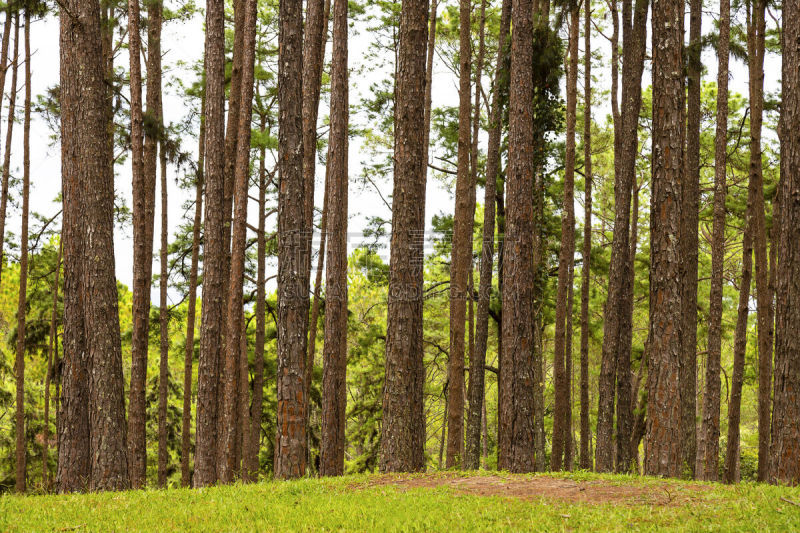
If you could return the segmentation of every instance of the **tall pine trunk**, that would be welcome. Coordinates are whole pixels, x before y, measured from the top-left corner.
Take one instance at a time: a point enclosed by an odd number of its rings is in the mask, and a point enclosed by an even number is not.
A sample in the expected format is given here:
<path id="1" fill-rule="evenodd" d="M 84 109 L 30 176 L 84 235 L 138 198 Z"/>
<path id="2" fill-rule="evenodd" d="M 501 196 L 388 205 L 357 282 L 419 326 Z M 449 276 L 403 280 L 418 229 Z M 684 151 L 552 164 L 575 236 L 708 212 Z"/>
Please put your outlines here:
<path id="1" fill-rule="evenodd" d="M 391 251 L 388 298 L 385 376 L 383 400 L 383 418 L 379 467 L 382 472 L 403 471 L 420 471 L 424 469 L 425 421 L 423 407 L 425 372 L 423 361 L 423 288 L 425 168 L 425 137 L 418 133 L 425 128 L 426 47 L 428 33 L 428 0 L 403 0 L 400 15 L 398 59 L 395 98 L 395 140 Z"/>
<path id="2" fill-rule="evenodd" d="M 679 382 L 681 354 L 681 287 L 679 241 L 681 215 L 682 133 L 683 84 L 682 79 L 683 3 L 676 0 L 655 0 L 653 8 L 653 137 L 651 215 L 650 330 L 651 343 L 648 364 L 648 411 L 644 466 L 645 474 L 678 477 L 681 472 L 681 392 Z"/>
<path id="3" fill-rule="evenodd" d="M 797 282 L 800 277 L 800 77 L 797 66 L 800 61 L 800 30 L 794 22 L 800 17 L 800 3 L 796 0 L 787 0 L 783 2 L 782 57 L 782 97 L 780 133 L 781 148 L 780 229 L 777 254 L 777 307 L 773 427 L 771 455 L 773 462 L 771 474 L 776 481 L 797 485 L 800 481 L 800 396 L 796 393 L 800 386 L 800 338 L 796 335 L 800 325 L 800 287 Z"/>
<path id="4" fill-rule="evenodd" d="M 591 279 L 592 206 L 592 188 L 593 182 L 591 144 L 591 100 L 592 96 L 591 83 L 591 7 L 588 1 L 584 5 L 584 48 L 585 52 L 584 65 L 584 127 L 583 131 L 585 188 L 584 193 L 584 226 L 581 273 L 581 307 L 580 326 L 581 330 L 580 347 L 580 443 L 579 460 L 582 469 L 592 470 L 592 459 L 589 452 L 590 429 L 589 410 L 589 294 Z"/>
<path id="5" fill-rule="evenodd" d="M 21 227 L 20 242 L 19 283 L 17 317 L 17 338 L 15 371 L 16 393 L 16 411 L 15 415 L 16 451 L 15 487 L 18 493 L 24 493 L 26 489 L 26 468 L 27 448 L 25 436 L 25 381 L 26 321 L 28 266 L 28 232 L 30 177 L 30 132 L 31 90 L 30 10 L 26 9 L 24 14 L 25 36 L 25 90 L 23 140 L 23 170 Z"/>
<path id="6" fill-rule="evenodd" d="M 479 279 L 474 358 L 470 362 L 469 405 L 464 467 L 476 470 L 480 466 L 481 432 L 486 423 L 485 416 L 485 368 L 489 331 L 489 308 L 492 289 L 492 275 L 494 248 L 495 220 L 495 210 L 497 183 L 500 172 L 500 141 L 502 130 L 500 111 L 500 93 L 503 73 L 507 71 L 505 63 L 505 52 L 509 31 L 511 8 L 511 0 L 503 0 L 498 39 L 498 50 L 493 81 L 493 89 L 489 120 L 489 141 L 487 150 L 486 177 L 484 188 L 484 212 Z M 482 2 L 482 27 L 485 22 L 485 2 Z M 482 445 L 487 445 L 485 436 Z"/>
<path id="7" fill-rule="evenodd" d="M 698 467 L 695 474 L 705 480 L 716 480 L 718 476 L 718 468 L 720 425 L 720 401 L 721 385 L 720 381 L 721 361 L 723 279 L 725 245 L 725 204 L 727 189 L 726 179 L 727 161 L 729 48 L 730 44 L 730 0 L 721 0 L 720 7 L 716 117 L 714 207 L 712 238 L 712 254 L 708 341 L 705 386 L 703 398 L 702 447 L 698 451 Z"/>
<path id="8" fill-rule="evenodd" d="M 205 145 L 204 150 L 205 166 L 204 177 L 206 193 L 203 245 L 203 280 L 201 318 L 201 342 L 198 363 L 198 389 L 196 407 L 196 437 L 194 487 L 201 487 L 213 484 L 218 480 L 216 471 L 218 402 L 221 342 L 221 332 L 223 325 L 224 290 L 226 244 L 224 237 L 224 159 L 225 123 L 224 4 L 222 0 L 208 0 L 206 10 L 205 71 L 206 76 L 205 99 Z"/>
<path id="9" fill-rule="evenodd" d="M 532 5 L 530 0 L 512 0 L 512 39 L 510 82 L 508 170 L 507 180 L 508 198 L 504 252 L 503 317 L 502 329 L 504 356 L 499 379 L 504 404 L 501 410 L 498 467 L 516 472 L 525 472 L 534 470 L 534 397 L 530 385 L 534 380 L 533 359 L 535 336 L 533 300 L 534 293 L 533 250 L 535 228 L 533 191 L 530 186 L 534 178 L 533 162 L 529 156 L 534 144 L 531 110 L 533 95 L 532 79 L 533 43 Z"/>
<path id="10" fill-rule="evenodd" d="M 305 373 L 307 345 L 309 271 L 307 258 L 310 228 L 305 213 L 306 187 L 303 174 L 303 160 L 302 103 L 300 98 L 303 84 L 303 72 L 296 67 L 303 61 L 302 4 L 301 0 L 283 0 L 280 5 L 278 98 L 279 108 L 279 161 L 278 165 L 280 186 L 278 221 L 278 342 L 277 387 L 277 430 L 274 469 L 277 478 L 295 478 L 305 474 L 307 453 Z"/>
<path id="11" fill-rule="evenodd" d="M 472 255 L 473 203 L 474 191 L 470 170 L 471 132 L 471 0 L 460 0 L 459 35 L 459 115 L 458 126 L 457 173 L 453 224 L 450 292 L 449 296 L 450 316 L 450 347 L 448 363 L 448 430 L 446 468 L 460 468 L 464 445 L 464 415 L 465 383 L 464 375 L 466 302 L 468 295 L 467 281 Z"/>
<path id="12" fill-rule="evenodd" d="M 187 487 L 191 485 L 191 474 L 190 459 L 191 437 L 192 373 L 194 350 L 196 310 L 200 240 L 200 234 L 202 221 L 204 157 L 205 147 L 205 88 L 201 100 L 200 127 L 198 153 L 198 160 L 195 175 L 195 209 L 192 238 L 192 251 L 187 304 L 186 340 L 184 359 L 183 406 L 182 421 L 181 460 L 181 485 Z"/>
<path id="13" fill-rule="evenodd" d="M 698 245 L 700 160 L 701 90 L 702 65 L 701 60 L 701 34 L 702 0 L 690 0 L 690 14 L 689 45 L 687 51 L 687 107 L 685 177 L 682 187 L 682 209 L 684 214 L 680 240 L 683 274 L 681 305 L 683 319 L 682 328 L 681 387 L 683 441 L 682 468 L 694 475 L 697 456 L 696 415 L 697 349 L 697 323 Z"/>
<path id="14" fill-rule="evenodd" d="M 569 385 L 566 370 L 567 317 L 568 295 L 572 281 L 570 275 L 571 265 L 574 259 L 574 184 L 576 149 L 575 136 L 576 116 L 578 50 L 579 8 L 576 0 L 572 0 L 569 9 L 568 63 L 566 87 L 566 138 L 563 206 L 561 220 L 561 243 L 559 255 L 558 278 L 556 302 L 553 379 L 554 383 L 553 434 L 551 460 L 551 470 L 556 471 L 562 470 L 562 461 L 566 446 L 567 434 L 570 430 L 568 423 Z"/>
<path id="15" fill-rule="evenodd" d="M 167 480 L 167 470 L 169 455 L 167 440 L 167 416 L 169 369 L 169 348 L 170 344 L 169 331 L 169 314 L 167 294 L 168 288 L 168 210 L 167 173 L 167 159 L 162 140 L 160 152 L 160 182 L 161 204 L 160 258 L 159 333 L 160 347 L 158 393 L 158 487 L 165 487 Z M 163 123 L 163 114 L 161 119 Z"/>
<path id="16" fill-rule="evenodd" d="M 326 298 L 323 385 L 322 425 L 320 475 L 340 475 L 344 473 L 346 403 L 347 329 L 348 324 L 347 253 L 348 182 L 348 132 L 349 116 L 348 63 L 348 11 L 347 0 L 335 0 L 333 19 L 333 59 L 331 67 L 331 90 L 330 129 L 328 160 L 329 172 L 329 198 L 328 263 L 326 273 Z"/>

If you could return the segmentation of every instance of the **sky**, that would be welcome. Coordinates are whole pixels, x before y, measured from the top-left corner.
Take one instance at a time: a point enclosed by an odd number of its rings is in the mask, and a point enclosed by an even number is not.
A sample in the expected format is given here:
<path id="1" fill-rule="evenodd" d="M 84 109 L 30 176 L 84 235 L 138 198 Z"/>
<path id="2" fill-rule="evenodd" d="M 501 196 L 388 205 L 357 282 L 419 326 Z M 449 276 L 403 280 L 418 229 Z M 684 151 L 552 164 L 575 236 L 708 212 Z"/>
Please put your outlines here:
<path id="1" fill-rule="evenodd" d="M 43 118 L 33 113 L 31 129 L 31 210 L 50 217 L 61 209 L 55 201 L 61 189 L 59 146 L 51 142 L 53 133 Z M 164 27 L 162 41 L 163 63 L 170 76 L 181 78 L 187 86 L 194 81 L 194 74 L 180 64 L 190 65 L 202 57 L 204 42 L 202 15 L 195 15 L 191 20 L 168 23 Z M 58 18 L 51 15 L 44 19 L 34 21 L 31 28 L 32 58 L 32 90 L 34 98 L 59 82 Z M 360 232 L 370 216 L 391 217 L 381 197 L 389 198 L 392 188 L 391 181 L 379 183 L 380 195 L 370 188 L 358 186 L 351 181 L 349 200 L 351 234 Z M 437 57 L 434 67 L 433 84 L 433 105 L 458 105 L 458 80 Z M 129 226 L 115 229 L 116 277 L 130 288 L 132 279 L 132 230 Z M 426 227 L 430 229 L 432 215 L 453 212 L 453 197 L 446 183 L 429 176 L 426 199 Z M 169 206 L 168 213 L 170 237 L 184 218 L 183 202 L 194 198 L 194 192 L 180 189 L 176 183 L 176 169 L 170 165 L 168 184 Z M 373 38 L 362 23 L 356 23 L 350 30 L 349 55 L 350 70 L 356 70 L 365 64 L 367 49 Z M 593 48 L 603 54 L 603 60 L 593 64 L 596 88 L 609 87 L 610 79 L 608 68 L 609 42 L 595 32 L 592 39 Z M 187 112 L 187 106 L 175 88 L 164 88 L 164 113 L 166 122 L 179 122 Z M 371 83 L 392 73 L 378 70 L 350 77 L 351 107 L 363 95 Z M 131 174 L 129 164 L 117 166 L 115 185 L 116 192 L 131 206 Z M 747 71 L 743 62 L 731 58 L 731 90 L 747 94 Z M 765 87 L 769 93 L 779 89 L 780 58 L 773 55 L 767 57 Z M 12 155 L 12 173 L 20 176 L 22 160 L 22 124 L 14 129 Z M 352 139 L 350 145 L 350 174 L 354 177 L 360 174 L 360 167 L 367 154 L 362 153 L 359 139 Z M 707 50 L 702 57 L 707 69 L 703 79 L 716 81 L 716 58 L 714 52 Z M 8 229 L 16 234 L 19 230 L 19 205 L 9 209 Z M 317 165 L 316 205 L 322 204 L 324 169 Z M 703 20 L 704 33 L 714 24 L 715 5 L 706 5 L 706 13 Z M 608 102 L 594 107 L 594 119 L 602 119 L 611 111 Z M 160 200 L 157 200 L 155 220 L 155 253 L 158 246 L 160 230 Z M 7 77 L 1 142 L 5 143 L 5 114 L 11 79 L 10 72 Z M 16 104 L 20 112 L 24 95 L 23 77 L 21 74 Z M 123 48 L 115 63 L 128 65 L 127 50 Z M 255 226 L 256 220 L 256 203 L 250 202 L 249 217 Z M 196 140 L 188 139 L 184 148 L 196 153 Z M 350 123 L 364 124 L 365 116 L 353 115 Z M 327 115 L 327 102 L 322 102 L 320 110 L 320 121 Z M 649 66 L 643 77 L 643 86 L 650 85 Z M 485 150 L 487 136 L 484 131 L 480 138 L 481 149 Z M 351 250 L 361 241 L 356 237 L 349 242 Z M 582 219 L 581 207 L 577 205 L 577 218 Z M 154 260 L 154 272 L 158 272 L 157 256 Z M 154 285 L 153 300 L 157 299 L 157 289 Z M 325 55 L 330 56 L 330 41 Z M 478 200 L 484 197 L 479 189 Z M 775 25 L 768 15 L 769 25 Z M 383 258 L 388 261 L 388 249 Z M 490 80 L 485 77 L 484 88 Z"/>

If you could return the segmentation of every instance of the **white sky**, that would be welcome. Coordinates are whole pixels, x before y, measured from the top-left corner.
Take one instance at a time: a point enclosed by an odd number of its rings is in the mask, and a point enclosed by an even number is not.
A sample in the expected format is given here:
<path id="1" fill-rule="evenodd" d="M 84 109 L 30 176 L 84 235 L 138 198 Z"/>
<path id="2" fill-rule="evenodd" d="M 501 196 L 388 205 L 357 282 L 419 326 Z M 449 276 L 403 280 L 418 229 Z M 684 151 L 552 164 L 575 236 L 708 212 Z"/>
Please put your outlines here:
<path id="1" fill-rule="evenodd" d="M 51 133 L 46 122 L 33 113 L 31 132 L 31 210 L 51 217 L 61 206 L 53 202 L 61 189 L 59 146 L 49 146 Z M 59 74 L 58 17 L 51 16 L 32 23 L 32 88 L 34 97 L 57 83 Z M 172 22 L 165 25 L 162 45 L 164 65 L 174 65 L 178 60 L 190 65 L 203 55 L 203 22 L 200 15 L 191 20 L 186 22 Z M 391 217 L 377 193 L 350 185 L 350 232 L 361 230 L 368 216 Z M 437 60 L 433 83 L 434 105 L 458 105 L 457 79 Z M 132 277 L 132 245 L 131 230 L 129 226 L 124 232 L 117 230 L 115 245 L 117 279 L 130 287 Z M 428 228 L 432 215 L 453 210 L 452 197 L 439 180 L 429 177 L 426 202 L 426 217 Z M 195 193 L 179 189 L 175 182 L 174 168 L 170 168 L 169 185 L 169 224 L 171 237 L 183 217 L 182 203 Z M 349 48 L 350 68 L 355 69 L 363 63 L 370 36 L 359 23 L 357 32 L 351 29 Z M 188 110 L 182 99 L 173 89 L 164 93 L 164 112 L 166 122 L 178 122 Z M 351 80 L 351 105 L 357 102 L 362 94 L 385 73 L 373 72 Z M 747 94 L 747 70 L 741 62 L 731 59 L 731 90 Z M 765 88 L 768 92 L 777 90 L 780 76 L 780 58 L 771 55 L 767 58 Z M 117 168 L 116 188 L 130 206 L 131 189 L 130 168 L 126 165 Z M 22 149 L 22 125 L 14 130 L 11 171 L 17 175 L 21 173 Z M 360 164 L 367 154 L 360 154 L 358 139 L 352 139 L 350 147 L 350 174 L 354 177 L 360 174 Z M 708 69 L 704 80 L 716 80 L 716 58 L 713 51 L 705 51 L 703 60 Z M 609 86 L 608 61 L 593 64 L 593 76 L 600 77 L 599 84 Z M 11 231 L 19 232 L 19 209 L 10 208 L 8 226 Z M 609 45 L 603 37 L 594 33 L 591 46 L 601 49 L 608 57 Z M 717 10 L 716 5 L 707 5 L 703 25 L 704 34 L 712 27 L 713 20 L 709 12 Z M 157 253 L 160 228 L 160 200 L 157 192 L 155 243 Z M 318 166 L 317 190 L 315 197 L 318 207 L 322 202 L 322 169 Z M 194 81 L 194 73 L 173 69 L 170 75 L 185 76 L 184 82 L 188 85 Z M 609 112 L 609 105 L 595 107 L 595 118 L 600 119 Z M 24 95 L 22 74 L 20 77 L 17 107 L 21 108 Z M 391 182 L 381 184 L 383 196 L 389 198 L 392 189 Z M 186 139 L 184 149 L 195 150 L 196 140 Z M 6 98 L 3 111 L 2 142 L 5 142 Z M 128 62 L 127 50 L 123 50 L 116 61 Z M 644 73 L 643 85 L 650 85 L 650 70 Z M 320 119 L 328 114 L 324 101 L 320 110 Z M 249 211 L 255 225 L 255 204 L 251 203 Z M 363 123 L 364 117 L 352 116 L 351 123 Z M 6 95 L 10 89 L 10 71 L 6 83 Z M 481 138 L 481 149 L 485 150 L 485 132 Z M 156 257 L 153 272 L 159 272 Z M 482 192 L 478 190 L 478 198 L 482 200 Z M 775 24 L 768 16 L 770 27 Z M 330 41 L 327 50 L 330 55 Z"/>

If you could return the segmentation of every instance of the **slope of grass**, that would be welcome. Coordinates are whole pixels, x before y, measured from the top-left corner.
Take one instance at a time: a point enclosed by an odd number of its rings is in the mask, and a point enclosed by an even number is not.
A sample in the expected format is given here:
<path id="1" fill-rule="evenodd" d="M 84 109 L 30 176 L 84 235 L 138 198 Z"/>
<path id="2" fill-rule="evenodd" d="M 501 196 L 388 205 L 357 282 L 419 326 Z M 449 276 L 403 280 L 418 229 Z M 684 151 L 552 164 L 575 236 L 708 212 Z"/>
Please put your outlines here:
<path id="1" fill-rule="evenodd" d="M 538 495 L 523 498 L 502 496 L 502 482 L 528 479 L 551 482 L 552 478 L 499 474 L 498 495 L 478 495 L 435 481 L 453 479 L 454 473 L 427 475 L 423 480 L 429 486 L 418 486 L 414 483 L 397 484 L 385 477 L 361 475 L 334 479 L 305 479 L 288 482 L 271 481 L 250 485 L 237 485 L 196 490 L 178 489 L 68 495 L 21 496 L 9 495 L 0 497 L 0 531 L 301 531 L 338 530 L 379 531 L 527 530 L 544 531 L 582 530 L 588 531 L 673 530 L 700 531 L 800 531 L 800 503 L 800 489 L 751 484 L 702 486 L 648 478 L 596 475 L 581 472 L 553 477 L 598 486 L 636 485 L 644 490 L 665 492 L 668 501 L 641 500 L 582 503 Z M 690 493 L 691 497 L 672 502 L 673 493 Z M 488 475 L 463 473 L 457 476 Z"/>

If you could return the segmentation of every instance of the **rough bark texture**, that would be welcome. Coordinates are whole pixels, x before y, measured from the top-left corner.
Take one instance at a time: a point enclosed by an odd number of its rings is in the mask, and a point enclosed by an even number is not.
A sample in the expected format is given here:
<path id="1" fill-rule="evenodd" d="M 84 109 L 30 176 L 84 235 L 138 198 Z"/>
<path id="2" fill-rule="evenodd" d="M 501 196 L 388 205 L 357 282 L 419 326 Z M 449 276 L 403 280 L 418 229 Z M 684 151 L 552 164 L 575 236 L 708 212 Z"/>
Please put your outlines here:
<path id="1" fill-rule="evenodd" d="M 253 395 L 250 422 L 251 426 L 250 433 L 251 442 L 244 457 L 245 464 L 243 468 L 246 478 L 257 481 L 260 464 L 259 459 L 261 429 L 264 375 L 264 355 L 266 324 L 266 290 L 265 283 L 266 249 L 265 229 L 266 221 L 266 200 L 267 178 L 265 164 L 266 149 L 263 145 L 260 151 L 259 170 L 259 207 L 257 241 L 257 276 L 256 299 L 256 326 L 255 335 L 253 379 Z M 265 118 L 262 114 L 260 131 L 264 132 L 266 128 Z"/>
<path id="2" fill-rule="evenodd" d="M 711 283 L 709 301 L 709 322 L 705 390 L 703 397 L 702 448 L 698 450 L 698 463 L 695 474 L 705 480 L 716 480 L 718 476 L 720 421 L 722 314 L 723 276 L 725 245 L 725 204 L 727 189 L 726 181 L 728 117 L 728 75 L 730 36 L 730 0 L 720 0 L 716 118 L 714 204 L 713 212 Z M 684 452 L 684 460 L 689 459 Z M 683 388 L 682 393 L 690 392 Z"/>
<path id="3" fill-rule="evenodd" d="M 767 239 L 762 164 L 761 136 L 763 105 L 765 19 L 765 2 L 755 1 L 753 8 L 753 35 L 748 37 L 750 52 L 749 79 L 750 113 L 750 179 L 754 181 L 755 192 L 752 217 L 754 226 L 753 239 L 755 259 L 755 273 L 757 316 L 758 354 L 758 409 L 759 461 L 757 477 L 760 482 L 769 480 L 770 464 L 770 426 L 773 344 L 773 332 L 774 318 L 772 289 L 769 284 L 770 273 L 768 272 Z"/>
<path id="4" fill-rule="evenodd" d="M 471 134 L 471 0 L 460 0 L 459 32 L 460 36 L 459 55 L 459 112 L 458 129 L 457 172 L 453 226 L 449 304 L 450 322 L 450 346 L 448 364 L 448 429 L 446 468 L 460 468 L 464 445 L 464 412 L 465 384 L 464 375 L 466 300 L 468 296 L 467 280 L 470 269 L 472 252 L 473 204 L 472 199 L 475 194 L 470 171 Z"/>
<path id="5" fill-rule="evenodd" d="M 783 4 L 783 17 L 784 23 L 782 33 L 782 96 L 780 136 L 781 144 L 781 173 L 780 212 L 781 220 L 777 256 L 777 305 L 775 369 L 772 456 L 772 476 L 776 481 L 797 485 L 800 481 L 800 339 L 796 333 L 800 328 L 800 73 L 797 67 L 800 62 L 800 28 L 794 23 L 800 16 L 800 3 L 796 0 L 786 0 Z"/>
<path id="6" fill-rule="evenodd" d="M 25 422 L 25 388 L 24 384 L 25 368 L 27 290 L 28 270 L 28 234 L 30 175 L 30 115 L 31 111 L 30 28 L 30 10 L 25 10 L 24 18 L 25 32 L 25 92 L 23 138 L 23 170 L 21 228 L 20 235 L 20 250 L 17 319 L 17 337 L 15 375 L 16 392 L 15 411 L 16 455 L 15 488 L 18 493 L 24 493 L 26 489 L 26 455 Z"/>
<path id="7" fill-rule="evenodd" d="M 83 258 L 85 238 L 84 229 L 85 220 L 84 199 L 87 174 L 91 171 L 84 151 L 87 146 L 84 142 L 92 136 L 84 119 L 96 112 L 97 103 L 82 98 L 83 85 L 101 76 L 92 58 L 98 51 L 98 44 L 87 38 L 92 35 L 82 22 L 100 24 L 96 3 L 74 0 L 60 6 L 61 144 L 63 219 L 62 237 L 64 260 L 64 319 L 61 405 L 58 414 L 58 455 L 57 484 L 59 492 L 74 492 L 88 489 L 91 474 L 90 459 L 89 388 L 89 357 L 85 328 L 84 291 L 84 263 Z M 76 19 L 75 8 L 82 8 Z M 84 69 L 87 64 L 95 68 Z M 91 95 L 97 99 L 97 92 Z"/>
<path id="8" fill-rule="evenodd" d="M 725 478 L 725 483 L 733 483 L 739 481 L 740 431 L 741 404 L 747 341 L 747 333 L 752 272 L 752 258 L 753 254 L 752 235 L 752 228 L 749 222 L 752 216 L 752 200 L 748 199 L 745 230 L 743 238 L 742 274 L 739 286 L 739 295 L 736 327 L 734 341 L 733 366 L 730 397 L 728 405 L 728 424 Z"/>
<path id="9" fill-rule="evenodd" d="M 561 218 L 561 235 L 556 302 L 553 377 L 554 385 L 553 431 L 551 461 L 551 471 L 561 471 L 567 436 L 570 430 L 567 420 L 569 397 L 568 376 L 566 372 L 566 354 L 567 332 L 566 328 L 568 295 L 572 280 L 570 276 L 571 265 L 574 259 L 574 184 L 576 149 L 575 134 L 576 118 L 579 11 L 577 0 L 570 3 L 569 16 L 567 76 L 566 85 L 566 136 L 563 208 Z"/>
<path id="10" fill-rule="evenodd" d="M 400 17 L 398 61 L 395 98 L 395 151 L 391 247 L 386 348 L 386 361 L 380 467 L 381 472 L 406 471 L 422 471 L 425 467 L 424 447 L 425 437 L 425 422 L 423 410 L 424 377 L 422 335 L 425 179 L 425 137 L 418 134 L 425 126 L 426 44 L 428 33 L 428 0 L 403 0 Z"/>
<path id="11" fill-rule="evenodd" d="M 278 222 L 278 354 L 277 377 L 277 432 L 275 450 L 274 472 L 277 478 L 292 478 L 304 475 L 306 468 L 306 398 L 304 382 L 307 343 L 309 271 L 308 266 L 309 227 L 306 223 L 305 208 L 305 185 L 303 175 L 302 94 L 303 74 L 297 67 L 303 61 L 302 4 L 301 0 L 281 0 L 280 7 L 278 99 L 279 107 L 279 159 L 278 163 L 280 187 Z"/>
<path id="12" fill-rule="evenodd" d="M 191 431 L 192 379 L 192 370 L 194 354 L 194 346 L 199 256 L 203 198 L 205 138 L 205 95 L 203 94 L 201 102 L 200 127 L 197 165 L 195 179 L 195 210 L 193 228 L 191 266 L 189 281 L 187 308 L 186 343 L 184 357 L 183 408 L 182 419 L 181 472 L 181 485 L 187 487 L 191 485 L 192 472 L 190 465 Z"/>
<path id="13" fill-rule="evenodd" d="M 589 450 L 590 430 L 589 403 L 589 294 L 591 275 L 592 192 L 593 179 L 592 172 L 591 141 L 591 96 L 591 9 L 588 1 L 584 6 L 584 48 L 585 52 L 584 65 L 584 125 L 583 133 L 584 155 L 584 226 L 581 273 L 581 307 L 580 326 L 581 330 L 580 347 L 580 441 L 579 460 L 581 469 L 592 470 L 592 460 Z"/>
<path id="14" fill-rule="evenodd" d="M 51 378 L 54 373 L 54 364 L 57 360 L 58 341 L 57 343 L 59 281 L 61 272 L 62 252 L 62 244 L 60 241 L 56 265 L 56 268 L 53 286 L 51 290 L 53 295 L 52 311 L 48 343 L 48 354 L 47 371 L 45 377 L 44 408 L 43 448 L 42 459 L 43 483 L 45 490 L 51 490 L 50 478 L 49 459 L 50 429 L 49 425 L 50 421 L 50 400 Z"/>
<path id="15" fill-rule="evenodd" d="M 683 95 L 682 72 L 682 29 L 683 3 L 675 0 L 655 0 L 653 8 L 653 137 L 651 215 L 650 326 L 651 342 L 648 365 L 648 412 L 644 468 L 646 474 L 676 477 L 681 474 L 681 392 L 679 384 L 681 353 L 681 289 L 679 236 L 681 215 L 682 117 Z"/>
<path id="16" fill-rule="evenodd" d="M 167 416 L 169 369 L 169 314 L 167 294 L 168 286 L 168 224 L 167 163 L 166 154 L 162 144 L 160 155 L 161 177 L 160 181 L 161 203 L 160 267 L 159 324 L 160 349 L 159 370 L 158 425 L 158 487 L 165 487 L 167 480 L 167 465 L 169 458 L 169 454 L 167 446 Z"/>
<path id="17" fill-rule="evenodd" d="M 628 470 L 627 446 L 619 444 L 629 442 L 632 422 L 630 408 L 630 339 L 629 331 L 632 311 L 633 267 L 629 260 L 629 235 L 631 190 L 635 175 L 636 156 L 638 152 L 638 118 L 641 105 L 641 80 L 644 64 L 648 1 L 637 0 L 634 9 L 633 0 L 624 0 L 622 12 L 623 41 L 625 49 L 622 68 L 622 108 L 615 131 L 615 214 L 607 299 L 604 316 L 604 331 L 599 382 L 596 458 L 596 470 L 603 472 L 612 471 L 614 464 L 613 428 L 615 377 L 617 382 L 617 470 Z"/>
<path id="18" fill-rule="evenodd" d="M 476 470 L 479 466 L 479 456 L 481 448 L 481 430 L 486 424 L 485 415 L 481 416 L 485 408 L 485 366 L 489 331 L 489 308 L 492 289 L 492 270 L 493 264 L 497 181 L 500 174 L 500 144 L 502 129 L 500 113 L 500 89 L 506 69 L 505 52 L 509 31 L 511 11 L 511 0 L 503 0 L 498 41 L 498 51 L 496 62 L 489 122 L 489 140 L 487 152 L 483 229 L 479 281 L 474 358 L 470 363 L 469 406 L 464 467 Z M 482 17 L 485 17 L 485 6 L 482 2 Z"/>
<path id="19" fill-rule="evenodd" d="M 333 18 L 333 59 L 331 67 L 331 88 L 330 131 L 328 163 L 330 169 L 329 192 L 328 263 L 326 273 L 326 298 L 322 409 L 322 425 L 320 471 L 321 476 L 344 474 L 346 402 L 347 331 L 348 323 L 347 256 L 348 176 L 348 135 L 349 113 L 348 69 L 348 11 L 347 0 L 335 0 Z"/>
<path id="20" fill-rule="evenodd" d="M 12 145 L 12 138 L 14 121 L 13 119 L 16 100 L 17 86 L 17 78 L 19 63 L 19 18 L 18 13 L 14 15 L 14 56 L 12 70 L 12 78 L 9 96 L 7 128 L 6 134 L 2 176 L 0 208 L 0 275 L 2 274 L 5 234 L 5 225 L 7 216 L 7 212 L 9 192 L 10 170 L 10 164 Z M 3 73 L 4 75 L 8 67 L 3 67 Z"/>
<path id="21" fill-rule="evenodd" d="M 254 70 L 256 14 L 257 1 L 253 0 L 241 0 L 240 6 L 244 11 L 240 80 L 240 93 L 236 127 L 238 128 L 233 193 L 234 210 L 232 234 L 232 244 L 228 287 L 224 355 L 224 365 L 218 441 L 217 475 L 221 483 L 231 483 L 238 466 L 236 444 L 241 427 L 237 424 L 240 405 L 236 400 L 240 395 L 240 379 L 241 339 L 243 323 L 243 300 L 242 289 L 244 273 L 249 175 L 249 161 Z M 238 400 L 245 403 L 248 398 L 242 397 Z"/>
<path id="22" fill-rule="evenodd" d="M 201 342 L 198 363 L 198 382 L 194 486 L 198 488 L 216 483 L 217 423 L 221 341 L 221 332 L 223 325 L 224 290 L 226 243 L 224 239 L 224 109 L 225 83 L 224 60 L 224 6 L 222 0 L 208 0 L 206 11 L 205 69 L 206 73 L 205 106 L 205 168 L 204 177 L 206 193 L 203 246 L 203 283 L 201 317 Z"/>
<path id="23" fill-rule="evenodd" d="M 702 72 L 701 53 L 701 28 L 702 0 L 690 0 L 690 14 L 689 45 L 687 49 L 687 111 L 685 177 L 682 187 L 682 208 L 684 215 L 682 220 L 680 244 L 681 248 L 683 287 L 681 305 L 683 319 L 682 326 L 681 391 L 683 440 L 682 455 L 682 468 L 693 476 L 697 457 L 696 415 L 697 345 L 698 230 L 699 216 L 701 95 L 701 76 Z"/>
<path id="24" fill-rule="evenodd" d="M 505 404 L 501 411 L 499 434 L 498 468 L 518 472 L 528 472 L 534 469 L 533 387 L 534 383 L 533 359 L 535 332 L 533 301 L 534 286 L 533 257 L 534 222 L 533 215 L 534 207 L 532 185 L 534 170 L 530 154 L 534 144 L 532 123 L 531 103 L 533 99 L 532 74 L 531 68 L 533 59 L 532 41 L 533 35 L 531 0 L 512 0 L 512 43 L 510 83 L 508 171 L 507 175 L 508 199 L 504 250 L 503 321 L 502 335 L 505 361 L 500 370 L 499 380 Z"/>
<path id="25" fill-rule="evenodd" d="M 303 143 L 304 148 L 303 167 L 305 194 L 304 217 L 309 230 L 313 233 L 314 205 L 317 147 L 317 123 L 321 86 L 321 79 L 328 28 L 328 21 L 330 9 L 330 0 L 308 0 L 307 4 L 303 50 L 303 93 L 302 97 Z M 309 330 L 308 353 L 305 368 L 305 386 L 306 402 L 310 401 L 310 394 L 313 376 L 314 361 L 316 353 L 316 338 L 319 307 L 319 294 L 321 279 L 321 272 L 325 256 L 325 207 L 323 204 L 319 258 L 312 307 L 312 315 Z M 306 421 L 308 430 L 310 404 L 306 404 Z M 311 253 L 308 257 L 310 277 Z M 327 193 L 327 168 L 325 187 Z"/>
<path id="26" fill-rule="evenodd" d="M 160 41 L 162 14 L 162 2 L 155 1 L 148 3 L 148 23 L 146 116 L 148 120 L 143 121 L 144 144 L 142 150 L 142 162 L 138 176 L 134 174 L 134 236 L 134 288 L 131 380 L 129 429 L 129 450 L 131 478 L 134 487 L 142 487 L 146 482 L 146 405 L 145 396 L 149 334 L 150 304 L 154 235 L 155 191 L 158 161 L 157 157 L 159 138 L 161 134 L 160 118 L 161 112 L 161 52 Z M 141 79 L 138 86 L 141 91 Z"/>

